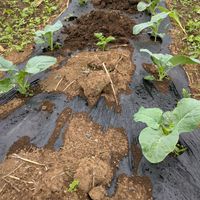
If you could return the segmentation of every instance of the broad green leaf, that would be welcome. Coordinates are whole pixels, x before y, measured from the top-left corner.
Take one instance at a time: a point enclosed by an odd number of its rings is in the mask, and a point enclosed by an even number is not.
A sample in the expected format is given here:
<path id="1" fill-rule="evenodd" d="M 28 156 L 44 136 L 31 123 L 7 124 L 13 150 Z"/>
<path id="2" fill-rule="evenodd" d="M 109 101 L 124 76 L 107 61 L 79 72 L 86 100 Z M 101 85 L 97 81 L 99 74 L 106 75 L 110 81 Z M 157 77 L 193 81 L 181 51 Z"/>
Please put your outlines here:
<path id="1" fill-rule="evenodd" d="M 142 2 L 139 2 L 137 6 L 137 10 L 141 12 L 147 9 L 152 3 L 147 3 L 140 1 Z"/>
<path id="2" fill-rule="evenodd" d="M 133 34 L 136 35 L 138 34 L 143 30 L 149 27 L 153 26 L 153 22 L 149 21 L 151 22 L 147 22 L 136 25 L 133 27 Z"/>
<path id="3" fill-rule="evenodd" d="M 165 67 L 165 68 L 168 67 L 172 66 L 171 60 L 173 57 L 172 55 L 166 54 L 155 54 L 146 49 L 141 49 L 140 52 L 145 52 L 149 54 L 154 62 L 154 64 Z"/>
<path id="4" fill-rule="evenodd" d="M 163 114 L 161 109 L 155 108 L 148 108 L 146 109 L 142 107 L 134 116 L 135 121 L 140 121 L 145 123 L 149 126 L 141 131 L 139 138 L 140 143 L 144 155 L 150 162 L 155 163 L 161 162 L 169 153 L 174 151 L 179 138 L 179 135 L 184 132 L 190 132 L 198 128 L 200 124 L 200 101 L 195 99 L 189 98 L 184 98 L 179 101 L 176 108 L 172 112 L 168 111 Z"/>
<path id="5" fill-rule="evenodd" d="M 174 56 L 170 59 L 170 63 L 171 62 L 173 66 L 188 64 L 200 64 L 200 60 L 188 57 L 189 56 L 180 55 L 176 55 L 178 56 Z"/>
<path id="6" fill-rule="evenodd" d="M 177 105 L 177 107 L 172 111 L 174 123 L 175 125 L 174 129 L 176 129 L 179 133 L 186 132 L 190 132 L 197 128 L 200 124 L 200 101 L 195 99 L 189 98 L 183 98 Z"/>
<path id="7" fill-rule="evenodd" d="M 5 59 L 1 56 L 0 57 L 0 71 L 8 71 L 15 70 L 16 69 L 12 62 Z"/>
<path id="8" fill-rule="evenodd" d="M 16 86 L 14 85 L 16 84 L 13 84 L 11 79 L 7 78 L 0 80 L 0 94 L 5 93 L 9 91 Z"/>
<path id="9" fill-rule="evenodd" d="M 94 36 L 99 39 L 101 39 L 103 36 L 103 34 L 101 33 L 94 33 Z"/>
<path id="10" fill-rule="evenodd" d="M 160 123 L 162 118 L 163 111 L 161 109 L 157 108 L 147 108 L 141 107 L 137 113 L 135 114 L 134 115 L 134 119 L 137 123 L 139 121 L 145 123 L 150 127 L 154 129 L 158 129 L 160 127 Z"/>
<path id="11" fill-rule="evenodd" d="M 111 36 L 107 37 L 106 40 L 107 44 L 109 42 L 111 42 L 115 40 L 115 38 Z"/>
<path id="12" fill-rule="evenodd" d="M 36 56 L 32 58 L 27 62 L 25 69 L 26 72 L 32 74 L 36 74 L 45 70 L 56 63 L 56 58 L 48 56 Z"/>
<path id="13" fill-rule="evenodd" d="M 152 75 L 148 75 L 143 78 L 146 80 L 152 81 L 155 80 L 155 77 Z"/>
<path id="14" fill-rule="evenodd" d="M 169 14 L 169 12 L 165 13 L 166 12 L 163 12 L 155 15 L 151 18 L 151 22 L 156 23 L 160 21 L 161 20 L 165 19 Z"/>
<path id="15" fill-rule="evenodd" d="M 47 25 L 44 29 L 45 34 L 47 32 L 55 32 L 61 29 L 63 26 L 62 22 L 59 20 L 54 24 L 52 25 Z"/>
<path id="16" fill-rule="evenodd" d="M 147 160 L 151 162 L 152 163 L 158 163 L 165 159 L 166 156 L 174 150 L 179 138 L 179 136 L 176 131 L 168 135 L 166 135 L 164 134 L 161 128 L 156 130 L 153 129 L 149 127 L 147 127 L 141 131 L 139 138 L 140 146 L 141 144 L 142 151 Z"/>

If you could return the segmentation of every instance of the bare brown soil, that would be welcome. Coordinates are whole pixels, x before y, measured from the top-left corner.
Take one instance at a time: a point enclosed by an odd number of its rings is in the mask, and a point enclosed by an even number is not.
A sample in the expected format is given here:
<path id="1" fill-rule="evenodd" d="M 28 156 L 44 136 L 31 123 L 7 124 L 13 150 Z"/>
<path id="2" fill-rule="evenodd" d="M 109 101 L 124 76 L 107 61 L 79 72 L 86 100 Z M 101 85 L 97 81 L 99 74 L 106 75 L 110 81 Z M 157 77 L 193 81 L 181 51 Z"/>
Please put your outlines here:
<path id="1" fill-rule="evenodd" d="M 118 200 L 127 195 L 129 200 L 131 196 L 137 199 L 150 199 L 151 195 L 151 185 L 149 181 L 146 181 L 146 178 L 120 178 L 118 190 L 119 190 L 113 198 L 106 197 L 105 189 L 111 181 L 114 170 L 123 156 L 127 154 L 128 148 L 128 143 L 125 135 L 121 129 L 109 129 L 105 132 L 102 132 L 100 126 L 94 123 L 83 113 L 73 114 L 71 112 L 68 129 L 66 130 L 63 148 L 58 152 L 53 152 L 52 150 L 42 149 L 39 150 L 33 147 L 31 151 L 28 152 L 23 150 L 18 154 L 12 154 L 7 158 L 5 162 L 0 165 L 0 189 L 0 199 L 19 199 L 24 200 L 31 199 L 35 200 L 54 199 L 85 200 L 89 199 L 88 194 L 95 200 L 102 199 L 111 199 Z M 77 191 L 71 193 L 67 191 L 70 183 L 75 179 L 80 181 L 79 186 Z"/>
<path id="2" fill-rule="evenodd" d="M 75 50 L 87 48 L 91 49 L 92 48 L 97 48 L 95 44 L 96 44 L 98 40 L 94 37 L 94 33 L 98 33 L 99 32 L 103 33 L 106 37 L 110 36 L 114 36 L 116 38 L 115 42 L 112 43 L 117 44 L 127 44 L 129 43 L 128 38 L 129 38 L 133 37 L 132 32 L 132 28 L 135 23 L 135 22 L 128 17 L 124 15 L 123 15 L 118 11 L 113 11 L 95 10 L 97 11 L 92 11 L 88 14 L 84 15 L 79 19 L 76 20 L 74 24 L 70 26 L 65 28 L 63 32 L 66 36 L 66 38 L 64 44 L 64 48 L 66 49 Z"/>
<path id="3" fill-rule="evenodd" d="M 94 106 L 97 102 L 100 96 L 104 96 L 108 105 L 113 105 L 119 106 L 119 100 L 118 98 L 121 92 L 128 92 L 128 85 L 135 70 L 135 66 L 132 64 L 131 57 L 131 52 L 126 49 L 114 49 L 108 51 L 86 52 L 82 52 L 68 60 L 68 63 L 60 69 L 52 71 L 46 80 L 42 81 L 41 85 L 43 89 L 49 92 L 56 91 L 65 93 L 72 98 L 78 95 L 86 98 L 88 102 L 89 106 Z M 104 63 L 108 71 L 114 86 L 114 91 L 111 85 L 111 81 L 103 66 L 103 62 Z M 114 93 L 116 93 L 116 100 Z"/>
<path id="4" fill-rule="evenodd" d="M 120 10 L 125 11 L 129 13 L 139 12 L 137 10 L 137 5 L 140 0 L 120 0 L 122 1 L 116 0 L 92 0 L 93 5 L 97 8 L 104 9 Z"/>
<path id="5" fill-rule="evenodd" d="M 19 98 L 15 98 L 11 100 L 7 103 L 2 105 L 0 105 L 0 119 L 7 117 L 10 112 L 12 112 L 22 105 L 24 102 L 24 100 Z"/>
<path id="6" fill-rule="evenodd" d="M 158 81 L 156 80 L 152 81 L 152 82 L 157 90 L 163 93 L 165 93 L 169 92 L 170 79 L 165 78 L 163 81 Z M 143 68 L 150 74 L 152 75 L 157 79 L 159 78 L 158 75 L 156 68 L 153 64 L 143 64 Z"/>

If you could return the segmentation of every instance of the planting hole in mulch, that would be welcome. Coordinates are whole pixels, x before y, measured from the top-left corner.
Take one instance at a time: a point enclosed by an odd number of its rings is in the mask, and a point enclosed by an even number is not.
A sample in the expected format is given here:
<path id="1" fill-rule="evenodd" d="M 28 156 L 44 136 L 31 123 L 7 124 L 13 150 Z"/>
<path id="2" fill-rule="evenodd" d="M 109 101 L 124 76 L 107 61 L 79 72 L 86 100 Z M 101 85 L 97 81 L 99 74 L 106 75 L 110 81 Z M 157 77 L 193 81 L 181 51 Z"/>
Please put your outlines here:
<path id="1" fill-rule="evenodd" d="M 90 107 L 95 106 L 100 97 L 101 96 L 105 97 L 107 104 L 111 106 L 114 105 L 118 110 L 120 106 L 119 103 L 119 98 L 120 93 L 129 91 L 129 84 L 132 78 L 131 78 L 134 72 L 135 67 L 131 60 L 131 52 L 127 49 L 113 49 L 108 51 L 86 52 L 82 52 L 68 60 L 67 64 L 60 69 L 52 71 L 48 77 L 48 78 L 42 81 L 41 85 L 45 91 L 50 92 L 56 91 L 65 93 L 69 97 L 84 96 L 87 100 Z"/>

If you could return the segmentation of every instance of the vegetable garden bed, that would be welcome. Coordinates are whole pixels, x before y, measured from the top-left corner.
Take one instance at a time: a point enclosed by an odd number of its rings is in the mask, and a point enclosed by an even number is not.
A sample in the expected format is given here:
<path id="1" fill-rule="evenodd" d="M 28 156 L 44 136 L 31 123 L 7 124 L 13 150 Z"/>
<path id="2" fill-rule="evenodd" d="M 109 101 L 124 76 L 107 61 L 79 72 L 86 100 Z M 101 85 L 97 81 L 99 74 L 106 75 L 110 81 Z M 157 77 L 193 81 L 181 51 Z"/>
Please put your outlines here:
<path id="1" fill-rule="evenodd" d="M 3 60 L 4 65 L 0 63 L 0 67 L 5 67 L 1 77 L 7 80 L 5 85 L 1 85 L 0 89 L 7 90 L 4 86 L 9 82 L 9 91 L 0 95 L 0 161 L 0 199 L 31 199 L 110 200 L 120 200 L 124 199 L 145 200 L 155 199 L 160 200 L 196 200 L 200 199 L 200 190 L 199 186 L 200 170 L 199 148 L 200 140 L 199 130 L 193 131 L 200 124 L 199 113 L 199 101 L 189 98 L 187 76 L 181 66 L 174 68 L 167 74 L 156 70 L 159 64 L 158 53 L 165 54 L 171 62 L 171 67 L 177 64 L 178 57 L 168 55 L 171 41 L 170 36 L 166 35 L 160 40 L 154 41 L 145 30 L 139 35 L 133 35 L 133 29 L 136 25 L 150 20 L 151 16 L 145 12 L 137 12 L 138 1 L 121 1 L 93 0 L 80 5 L 77 0 L 73 0 L 65 11 L 57 18 L 63 25 L 45 27 L 43 32 L 38 32 L 36 40 L 41 42 L 34 48 L 29 60 L 25 59 L 18 65 Z M 153 133 L 157 137 L 160 130 L 167 134 L 159 138 L 157 143 L 161 143 L 159 151 L 152 153 L 144 148 L 154 149 L 148 145 L 154 142 Z M 172 111 L 171 114 L 174 118 L 175 124 L 166 123 L 163 112 Z M 168 33 L 164 28 L 170 24 L 170 20 L 166 16 L 159 31 Z M 145 145 L 142 137 L 145 129 L 152 133 Z M 199 61 L 188 57 L 181 57 L 180 65 L 183 59 L 190 63 Z M 177 147 L 177 141 L 167 142 L 174 136 L 178 139 L 178 151 L 173 151 L 173 147 Z M 192 132 L 189 134 L 175 135 L 176 131 L 181 133 L 185 131 Z M 166 82 L 162 83 L 158 79 L 162 76 Z M 137 121 L 145 122 L 149 127 L 144 129 L 145 125 Z M 140 107 L 152 108 L 152 110 L 144 109 Z M 55 29 L 55 34 L 49 30 Z M 52 56 L 58 59 L 56 63 Z M 51 70 L 44 70 L 51 66 Z M 7 74 L 7 70 L 14 73 Z M 182 95 L 182 88 L 186 89 Z M 164 139 L 168 136 L 169 140 Z"/>

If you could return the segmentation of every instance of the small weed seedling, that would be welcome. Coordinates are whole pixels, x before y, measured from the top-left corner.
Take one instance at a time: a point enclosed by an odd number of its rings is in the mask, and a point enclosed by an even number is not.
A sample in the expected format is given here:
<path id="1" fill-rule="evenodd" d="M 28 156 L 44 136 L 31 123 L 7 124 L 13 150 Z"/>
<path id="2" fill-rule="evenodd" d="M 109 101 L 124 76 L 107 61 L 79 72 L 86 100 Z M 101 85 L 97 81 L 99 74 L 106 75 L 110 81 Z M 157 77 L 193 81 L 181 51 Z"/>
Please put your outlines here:
<path id="1" fill-rule="evenodd" d="M 178 144 L 179 136 L 182 133 L 190 132 L 198 128 L 200 124 L 200 101 L 195 99 L 189 98 L 184 98 L 179 101 L 176 108 L 172 111 L 163 112 L 160 108 L 147 108 L 141 107 L 138 112 L 134 116 L 134 120 L 137 122 L 141 122 L 146 123 L 148 127 L 144 128 L 141 132 L 139 136 L 139 140 L 142 150 L 143 154 L 146 158 L 146 159 L 152 163 L 158 163 L 164 160 L 167 155 L 173 152 L 177 155 L 184 152 L 186 148 L 181 146 Z"/>
<path id="2" fill-rule="evenodd" d="M 116 39 L 112 36 L 106 37 L 102 35 L 104 34 L 100 33 L 95 33 L 95 35 L 94 33 L 95 37 L 100 41 L 95 44 L 100 48 L 100 49 L 104 51 L 106 48 L 107 44 L 115 40 Z"/>
<path id="3" fill-rule="evenodd" d="M 85 6 L 87 4 L 88 0 L 80 0 L 78 1 L 80 6 Z"/>
<path id="4" fill-rule="evenodd" d="M 0 71 L 4 72 L 8 73 L 7 74 L 4 79 L 0 80 L 0 94 L 5 93 L 12 89 L 16 87 L 19 92 L 24 95 L 30 95 L 28 92 L 30 85 L 28 81 L 28 76 L 36 74 L 45 70 L 56 63 L 56 58 L 48 56 L 37 56 L 30 59 L 29 60 L 26 65 L 24 69 L 19 70 L 13 63 L 7 60 L 2 57 L 0 57 Z"/>
<path id="5" fill-rule="evenodd" d="M 200 64 L 200 60 L 189 57 L 188 56 L 180 55 L 173 56 L 168 54 L 155 54 L 146 49 L 141 49 L 140 52 L 144 52 L 148 53 L 151 57 L 151 59 L 157 70 L 158 74 L 158 78 L 155 77 L 151 75 L 145 77 L 146 80 L 152 80 L 163 81 L 163 79 L 168 77 L 168 73 L 172 68 L 178 66 L 176 65 L 193 64 Z"/>
<path id="6" fill-rule="evenodd" d="M 182 94 L 183 98 L 190 98 L 191 97 L 191 93 L 187 90 L 184 88 L 182 90 Z"/>
<path id="7" fill-rule="evenodd" d="M 54 33 L 55 32 L 61 29 L 63 25 L 62 25 L 61 21 L 58 20 L 54 25 L 48 25 L 43 29 L 45 30 L 40 30 L 36 32 L 35 33 L 36 36 L 35 39 L 36 44 L 42 44 L 47 43 L 50 48 L 51 51 L 55 50 L 54 49 L 53 37 Z"/>
<path id="8" fill-rule="evenodd" d="M 69 185 L 68 192 L 73 192 L 77 191 L 77 188 L 79 184 L 79 180 L 73 180 L 73 182 Z"/>
<path id="9" fill-rule="evenodd" d="M 145 0 L 145 2 L 143 1 L 139 2 L 137 6 L 137 10 L 141 12 L 147 10 L 151 15 L 155 15 L 156 14 L 156 10 L 160 2 L 160 0 Z"/>

